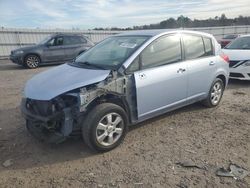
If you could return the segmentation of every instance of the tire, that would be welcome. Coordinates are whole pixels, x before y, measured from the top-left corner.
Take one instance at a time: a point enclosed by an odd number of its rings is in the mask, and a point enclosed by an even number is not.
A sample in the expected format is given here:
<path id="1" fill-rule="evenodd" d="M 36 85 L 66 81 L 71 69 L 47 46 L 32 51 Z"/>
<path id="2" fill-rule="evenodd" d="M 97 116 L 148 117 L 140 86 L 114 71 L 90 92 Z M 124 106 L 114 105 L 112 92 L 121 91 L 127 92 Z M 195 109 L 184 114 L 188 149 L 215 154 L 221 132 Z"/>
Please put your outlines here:
<path id="1" fill-rule="evenodd" d="M 38 67 L 40 63 L 40 59 L 37 55 L 31 54 L 32 55 L 27 55 L 25 58 L 24 64 L 25 66 L 26 67 L 30 69 L 34 69 Z"/>
<path id="2" fill-rule="evenodd" d="M 216 78 L 212 84 L 210 89 L 209 92 L 208 97 L 203 101 L 202 102 L 205 106 L 210 108 L 218 106 L 220 102 L 223 95 L 224 89 L 225 87 L 223 82 L 220 78 Z"/>
<path id="3" fill-rule="evenodd" d="M 87 146 L 91 149 L 95 151 L 101 152 L 105 152 L 109 151 L 113 149 L 122 143 L 127 132 L 128 126 L 128 118 L 126 113 L 123 108 L 117 105 L 110 103 L 103 103 L 94 107 L 87 115 L 82 127 L 82 133 L 83 139 Z"/>

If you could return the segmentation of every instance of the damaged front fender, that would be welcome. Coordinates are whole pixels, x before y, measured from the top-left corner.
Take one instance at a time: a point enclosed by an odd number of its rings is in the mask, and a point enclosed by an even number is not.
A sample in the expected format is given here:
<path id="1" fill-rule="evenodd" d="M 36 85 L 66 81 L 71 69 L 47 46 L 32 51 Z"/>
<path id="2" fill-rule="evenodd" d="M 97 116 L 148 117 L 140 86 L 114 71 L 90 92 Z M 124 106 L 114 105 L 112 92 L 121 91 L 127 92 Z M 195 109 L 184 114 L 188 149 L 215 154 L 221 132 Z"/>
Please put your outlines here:
<path id="1" fill-rule="evenodd" d="M 124 96 L 125 97 L 126 96 L 127 86 L 127 77 L 124 76 L 118 77 L 116 72 L 113 71 L 111 76 L 105 80 L 94 85 L 91 89 L 81 88 L 79 94 L 79 98 L 80 112 L 86 111 L 87 106 L 93 101 L 103 96 L 109 95 L 110 94 L 116 96 L 120 96 L 120 97 Z"/>

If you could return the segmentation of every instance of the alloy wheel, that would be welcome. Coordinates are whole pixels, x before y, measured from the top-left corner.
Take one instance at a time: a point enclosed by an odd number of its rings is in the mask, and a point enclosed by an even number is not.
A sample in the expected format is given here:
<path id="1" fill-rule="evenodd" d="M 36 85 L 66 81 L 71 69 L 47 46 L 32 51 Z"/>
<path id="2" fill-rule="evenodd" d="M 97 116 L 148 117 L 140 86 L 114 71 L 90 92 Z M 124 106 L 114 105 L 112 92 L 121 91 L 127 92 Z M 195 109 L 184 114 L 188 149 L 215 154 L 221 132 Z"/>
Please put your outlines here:
<path id="1" fill-rule="evenodd" d="M 222 90 L 223 90 L 222 86 L 220 82 L 216 82 L 213 87 L 211 93 L 211 101 L 213 105 L 217 105 L 215 104 L 219 103 L 220 100 L 222 95 Z"/>
<path id="2" fill-rule="evenodd" d="M 96 139 L 98 143 L 104 146 L 108 146 L 112 145 L 117 142 L 122 135 L 122 134 L 124 130 L 124 122 L 122 118 L 119 114 L 115 113 L 108 113 L 110 114 L 106 114 L 99 122 L 96 129 Z"/>
<path id="3" fill-rule="evenodd" d="M 28 56 L 26 60 L 26 65 L 30 68 L 34 68 L 38 67 L 40 61 L 38 57 L 34 55 L 30 55 L 32 56 Z"/>

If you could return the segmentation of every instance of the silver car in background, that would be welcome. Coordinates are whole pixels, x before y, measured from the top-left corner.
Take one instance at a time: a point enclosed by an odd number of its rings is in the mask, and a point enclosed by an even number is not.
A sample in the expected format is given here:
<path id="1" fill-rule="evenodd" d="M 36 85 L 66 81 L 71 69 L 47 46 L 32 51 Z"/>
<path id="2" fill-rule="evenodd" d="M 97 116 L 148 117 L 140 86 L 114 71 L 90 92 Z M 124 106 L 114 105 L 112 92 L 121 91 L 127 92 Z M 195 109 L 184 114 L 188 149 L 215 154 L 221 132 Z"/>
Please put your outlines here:
<path id="1" fill-rule="evenodd" d="M 220 46 L 214 37 L 209 34 L 184 30 L 178 31 L 148 30 L 146 31 L 136 31 L 120 34 L 106 39 L 76 58 L 74 62 L 62 65 L 37 75 L 27 82 L 24 92 L 24 97 L 22 101 L 22 111 L 26 119 L 26 126 L 33 135 L 44 140 L 57 143 L 74 134 L 81 133 L 86 144 L 91 148 L 98 151 L 108 151 L 119 145 L 125 137 L 128 126 L 184 106 L 200 101 L 208 107 L 214 107 L 219 104 L 228 81 L 229 73 L 228 57 L 222 54 Z"/>

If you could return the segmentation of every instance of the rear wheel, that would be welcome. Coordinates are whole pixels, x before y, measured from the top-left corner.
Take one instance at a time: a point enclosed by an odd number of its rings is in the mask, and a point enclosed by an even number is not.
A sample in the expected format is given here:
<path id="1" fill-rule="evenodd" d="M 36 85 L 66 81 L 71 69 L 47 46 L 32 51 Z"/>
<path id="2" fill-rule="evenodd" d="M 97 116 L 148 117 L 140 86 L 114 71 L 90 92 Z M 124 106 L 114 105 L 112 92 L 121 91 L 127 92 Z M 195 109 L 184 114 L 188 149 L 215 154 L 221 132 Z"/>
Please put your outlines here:
<path id="1" fill-rule="evenodd" d="M 118 146 L 123 140 L 126 134 L 127 130 L 127 125 L 128 121 L 126 112 L 120 106 L 110 103 L 103 103 L 93 108 L 87 116 L 83 124 L 82 131 L 83 138 L 85 142 L 90 148 L 94 150 L 103 152 L 111 150 Z"/>
<path id="2" fill-rule="evenodd" d="M 40 58 L 36 55 L 32 55 L 34 54 L 26 56 L 25 61 L 25 63 L 24 61 L 26 67 L 32 69 L 37 68 L 39 66 L 40 62 Z"/>
<path id="3" fill-rule="evenodd" d="M 219 78 L 216 78 L 211 87 L 209 92 L 208 96 L 203 102 L 204 105 L 211 108 L 212 107 L 213 107 L 217 106 L 220 102 L 223 95 L 224 89 L 224 85 L 223 81 Z"/>

